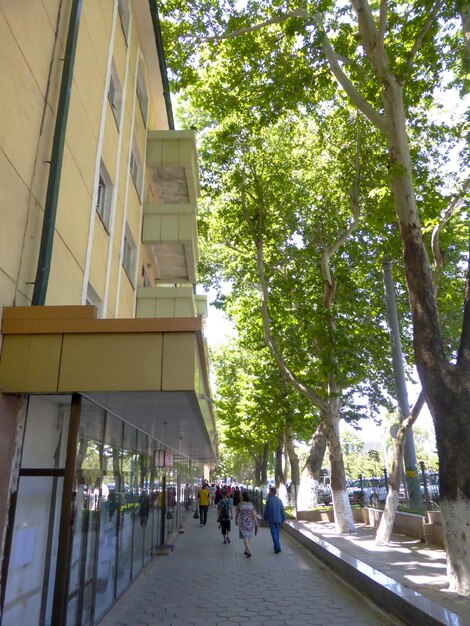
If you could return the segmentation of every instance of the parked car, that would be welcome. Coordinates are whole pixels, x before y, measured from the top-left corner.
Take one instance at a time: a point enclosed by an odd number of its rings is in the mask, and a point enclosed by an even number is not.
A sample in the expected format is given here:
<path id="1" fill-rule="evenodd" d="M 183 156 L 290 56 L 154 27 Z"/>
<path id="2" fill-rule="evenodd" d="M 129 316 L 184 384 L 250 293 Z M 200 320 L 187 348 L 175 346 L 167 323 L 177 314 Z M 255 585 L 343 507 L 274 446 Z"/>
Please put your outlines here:
<path id="1" fill-rule="evenodd" d="M 439 478 L 438 472 L 431 472 L 426 475 L 427 490 L 429 497 L 429 499 L 433 502 L 439 503 L 440 499 Z M 424 499 L 425 493 L 424 484 L 421 482 L 421 492 Z"/>
<path id="2" fill-rule="evenodd" d="M 330 470 L 327 468 L 322 468 L 320 471 L 319 481 L 315 491 L 316 491 L 317 500 L 319 504 L 330 505 L 332 502 L 332 494 L 331 483 Z"/>
<path id="3" fill-rule="evenodd" d="M 439 504 L 440 498 L 439 477 L 438 472 L 430 472 L 426 474 L 426 479 L 427 491 L 430 502 L 435 504 Z M 399 494 L 399 501 L 406 504 L 409 499 L 409 495 L 407 487 L 401 482 Z M 420 475 L 420 488 L 423 504 L 426 504 L 425 499 L 425 489 L 422 475 Z"/>
<path id="4" fill-rule="evenodd" d="M 361 503 L 367 505 L 377 506 L 386 501 L 387 490 L 384 478 L 362 478 L 362 492 L 361 489 L 361 479 L 353 480 L 349 481 L 349 485 L 347 488 L 349 499 L 351 503 Z"/>
<path id="5" fill-rule="evenodd" d="M 332 493 L 330 484 L 320 484 L 316 490 L 317 500 L 319 504 L 329 505 L 332 501 Z"/>

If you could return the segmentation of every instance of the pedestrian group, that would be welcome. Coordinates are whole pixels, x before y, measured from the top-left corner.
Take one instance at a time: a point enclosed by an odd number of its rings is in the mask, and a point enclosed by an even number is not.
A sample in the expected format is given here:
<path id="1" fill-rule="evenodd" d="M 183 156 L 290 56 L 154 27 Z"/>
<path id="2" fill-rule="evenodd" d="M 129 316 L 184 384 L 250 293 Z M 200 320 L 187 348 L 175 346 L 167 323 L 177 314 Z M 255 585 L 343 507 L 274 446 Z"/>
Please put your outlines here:
<path id="1" fill-rule="evenodd" d="M 224 544 L 231 543 L 230 533 L 235 510 L 235 523 L 239 531 L 239 538 L 243 540 L 245 557 L 249 559 L 252 555 L 251 539 L 258 533 L 259 524 L 254 505 L 250 502 L 248 492 L 235 485 L 221 485 L 204 481 L 198 491 L 198 502 L 200 526 L 205 526 L 207 522 L 208 507 L 217 509 L 218 516 L 217 520 L 222 534 Z M 275 554 L 281 553 L 280 536 L 280 531 L 286 519 L 284 506 L 281 500 L 276 494 L 276 488 L 272 486 L 269 490 L 263 517 L 269 526 L 273 542 Z M 197 518 L 197 508 L 194 516 Z"/>

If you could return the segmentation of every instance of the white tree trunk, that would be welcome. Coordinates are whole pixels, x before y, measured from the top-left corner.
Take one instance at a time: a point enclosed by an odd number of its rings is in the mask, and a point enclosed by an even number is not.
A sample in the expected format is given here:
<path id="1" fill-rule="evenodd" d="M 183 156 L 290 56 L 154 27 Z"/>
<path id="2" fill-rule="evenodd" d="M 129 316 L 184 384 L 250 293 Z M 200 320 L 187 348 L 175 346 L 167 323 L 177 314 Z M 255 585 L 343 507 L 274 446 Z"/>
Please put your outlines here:
<path id="1" fill-rule="evenodd" d="M 284 505 L 286 505 L 288 500 L 288 497 L 286 485 L 282 482 L 279 486 L 278 494 L 277 494 L 279 498 L 280 498 Z"/>
<path id="2" fill-rule="evenodd" d="M 409 416 L 404 419 L 397 433 L 394 445 L 394 452 L 392 466 L 392 470 L 390 476 L 390 483 L 384 510 L 376 535 L 375 543 L 378 545 L 383 545 L 388 543 L 392 532 L 399 500 L 400 476 L 403 460 L 404 448 L 407 434 L 416 420 L 424 404 L 424 394 L 422 390 Z"/>
<path id="3" fill-rule="evenodd" d="M 335 524 L 336 531 L 339 533 L 351 533 L 356 531 L 352 513 L 352 511 L 347 491 L 345 489 L 340 491 L 336 490 L 332 491 Z"/>
<path id="4" fill-rule="evenodd" d="M 302 474 L 297 497 L 297 511 L 303 511 L 310 510 L 317 506 L 318 502 L 317 497 L 318 482 L 312 476 L 309 468 L 305 467 Z"/>
<path id="5" fill-rule="evenodd" d="M 450 501 L 446 499 L 442 499 L 440 504 L 441 508 L 444 539 L 448 558 L 447 563 L 447 572 L 451 590 L 466 596 L 470 595 L 470 547 L 469 543 L 470 531 L 470 501 L 459 492 L 459 497 L 454 501 Z"/>
<path id="6" fill-rule="evenodd" d="M 317 506 L 318 502 L 317 496 L 319 484 L 318 479 L 320 476 L 321 468 L 323 464 L 326 447 L 326 437 L 324 431 L 324 424 L 320 423 L 313 434 L 310 451 L 300 478 L 300 483 L 297 490 L 297 500 L 296 504 L 297 510 L 310 510 Z"/>
<path id="7" fill-rule="evenodd" d="M 327 439 L 331 470 L 331 483 L 335 524 L 336 530 L 340 533 L 350 533 L 356 531 L 346 486 L 345 472 L 339 432 L 339 403 L 337 398 L 330 401 L 329 413 L 325 416 L 326 426 L 326 435 Z"/>
<path id="8" fill-rule="evenodd" d="M 390 489 L 387 495 L 386 504 L 378 529 L 376 534 L 375 543 L 378 545 L 384 545 L 388 543 L 392 532 L 399 500 L 399 491 Z"/>

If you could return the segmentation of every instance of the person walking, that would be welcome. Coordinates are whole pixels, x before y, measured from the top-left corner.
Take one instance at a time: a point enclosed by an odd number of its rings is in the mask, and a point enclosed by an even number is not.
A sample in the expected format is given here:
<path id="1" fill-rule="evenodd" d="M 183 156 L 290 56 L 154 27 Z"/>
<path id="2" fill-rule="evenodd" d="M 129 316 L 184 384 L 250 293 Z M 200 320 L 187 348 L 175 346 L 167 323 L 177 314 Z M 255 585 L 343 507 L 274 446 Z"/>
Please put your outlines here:
<path id="1" fill-rule="evenodd" d="M 207 487 L 205 482 L 204 482 L 198 492 L 198 499 L 200 519 L 200 527 L 205 526 L 207 522 L 207 514 L 209 506 L 210 498 L 210 493 Z"/>
<path id="2" fill-rule="evenodd" d="M 245 490 L 242 494 L 242 500 L 238 505 L 236 511 L 235 523 L 238 524 L 240 538 L 243 539 L 245 550 L 244 554 L 247 558 L 251 557 L 251 544 L 250 542 L 253 535 L 253 530 L 256 536 L 258 529 L 258 521 L 254 506 L 249 500 L 248 494 Z"/>
<path id="3" fill-rule="evenodd" d="M 229 498 L 226 490 L 222 488 L 221 492 L 222 498 L 219 502 L 218 507 L 218 521 L 220 525 L 222 534 L 224 539 L 224 544 L 231 543 L 230 537 L 231 527 L 231 521 L 233 517 L 232 500 Z"/>
<path id="4" fill-rule="evenodd" d="M 236 487 L 232 490 L 231 497 L 233 500 L 233 506 L 236 507 L 240 503 L 241 499 L 241 494 L 240 490 L 238 486 L 234 486 Z"/>
<path id="5" fill-rule="evenodd" d="M 215 505 L 217 506 L 220 501 L 222 497 L 221 492 L 221 487 L 218 483 L 216 486 L 216 489 L 214 501 Z"/>
<path id="6" fill-rule="evenodd" d="M 212 483 L 209 488 L 210 494 L 210 508 L 214 508 L 216 507 L 215 500 L 216 491 L 216 487 L 215 483 Z"/>
<path id="7" fill-rule="evenodd" d="M 145 527 L 147 523 L 149 517 L 150 509 L 150 498 L 146 490 L 143 490 L 140 497 L 139 502 L 139 507 L 138 511 L 140 519 L 140 526 Z"/>
<path id="8" fill-rule="evenodd" d="M 277 555 L 281 550 L 279 535 L 280 529 L 286 520 L 284 506 L 280 499 L 276 494 L 276 487 L 272 487 L 270 487 L 269 492 L 264 511 L 264 520 L 268 522 L 274 546 L 274 551 Z"/>

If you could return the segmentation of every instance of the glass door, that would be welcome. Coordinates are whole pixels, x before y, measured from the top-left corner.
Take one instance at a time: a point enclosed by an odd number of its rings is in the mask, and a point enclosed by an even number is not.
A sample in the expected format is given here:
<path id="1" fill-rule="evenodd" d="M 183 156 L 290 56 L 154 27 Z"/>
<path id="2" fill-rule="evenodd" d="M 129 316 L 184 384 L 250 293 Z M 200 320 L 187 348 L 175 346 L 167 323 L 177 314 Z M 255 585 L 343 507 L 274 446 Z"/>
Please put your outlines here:
<path id="1" fill-rule="evenodd" d="M 81 436 L 78 443 L 74 527 L 71 551 L 67 619 L 68 626 L 93 624 L 94 606 L 94 598 L 96 590 L 98 549 L 99 545 L 100 514 L 102 495 L 101 485 L 102 479 L 99 463 L 101 444 Z M 91 466 L 96 462 L 96 467 L 82 467 L 85 458 Z"/>
<path id="2" fill-rule="evenodd" d="M 6 580 L 4 609 L 2 619 L 2 626 L 17 626 L 21 624 L 37 624 L 41 626 L 49 626 L 51 619 L 55 574 L 57 562 L 57 545 L 66 451 L 70 397 L 31 396 L 28 405 L 23 449 L 16 502 L 10 555 Z"/>
<path id="3" fill-rule="evenodd" d="M 103 507 L 103 459 L 104 455 L 103 436 L 105 425 L 105 413 L 101 408 L 84 402 L 82 407 L 76 452 L 75 474 L 73 534 L 71 540 L 70 572 L 67 602 L 67 626 L 87 626 L 95 623 L 95 598 L 96 594 L 100 543 L 100 512 Z"/>

